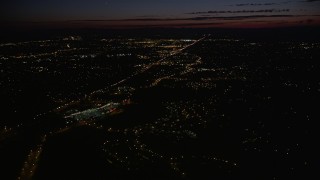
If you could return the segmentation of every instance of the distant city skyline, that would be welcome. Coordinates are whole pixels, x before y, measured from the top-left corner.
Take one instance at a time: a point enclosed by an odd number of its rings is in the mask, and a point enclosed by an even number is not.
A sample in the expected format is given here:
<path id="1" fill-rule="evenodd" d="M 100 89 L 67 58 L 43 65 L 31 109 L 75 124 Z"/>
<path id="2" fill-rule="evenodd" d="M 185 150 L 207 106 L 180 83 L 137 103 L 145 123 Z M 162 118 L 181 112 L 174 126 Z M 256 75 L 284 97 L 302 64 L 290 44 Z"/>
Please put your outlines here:
<path id="1" fill-rule="evenodd" d="M 251 0 L 217 0 L 213 1 L 207 0 L 133 0 L 94 0 L 90 1 L 82 0 L 74 1 L 76 0 L 46 0 L 48 1 L 32 0 L 27 1 L 19 0 L 11 0 L 13 1 L 2 2 L 2 18 L 3 24 L 25 25 L 31 23 L 36 26 L 49 25 L 47 26 L 76 27 L 104 27 L 109 28 L 152 27 L 268 27 L 320 25 L 320 0 L 297 0 L 293 1 L 275 0 L 271 1 L 261 0 L 249 1 Z"/>

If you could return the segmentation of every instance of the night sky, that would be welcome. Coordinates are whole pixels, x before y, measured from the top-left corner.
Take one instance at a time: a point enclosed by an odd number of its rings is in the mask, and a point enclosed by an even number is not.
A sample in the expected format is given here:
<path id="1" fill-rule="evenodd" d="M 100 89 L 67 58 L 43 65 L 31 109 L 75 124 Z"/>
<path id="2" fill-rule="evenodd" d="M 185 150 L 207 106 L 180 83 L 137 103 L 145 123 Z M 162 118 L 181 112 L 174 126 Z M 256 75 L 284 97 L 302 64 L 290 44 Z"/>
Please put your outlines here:
<path id="1" fill-rule="evenodd" d="M 267 0 L 187 0 L 89 0 L 27 0 L 7 0 L 7 2 L 2 2 L 1 9 L 1 20 L 7 23 L 26 23 L 35 22 L 44 24 L 46 23 L 65 26 L 118 27 L 141 27 L 145 26 L 164 27 L 263 27 L 320 25 L 320 0 L 296 0 L 292 1 L 278 0 L 267 1 Z"/>

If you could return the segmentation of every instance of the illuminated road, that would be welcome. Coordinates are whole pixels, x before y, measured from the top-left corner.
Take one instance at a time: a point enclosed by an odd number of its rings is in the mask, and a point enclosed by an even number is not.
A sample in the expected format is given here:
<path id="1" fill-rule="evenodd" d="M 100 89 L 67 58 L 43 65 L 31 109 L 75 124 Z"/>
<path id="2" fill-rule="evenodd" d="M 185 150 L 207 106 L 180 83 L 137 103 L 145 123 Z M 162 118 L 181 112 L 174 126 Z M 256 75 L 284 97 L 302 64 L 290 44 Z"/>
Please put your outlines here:
<path id="1" fill-rule="evenodd" d="M 42 137 L 42 143 L 37 146 L 34 150 L 30 150 L 30 151 L 24 164 L 19 177 L 16 179 L 21 180 L 28 180 L 32 179 L 35 173 L 38 166 L 38 161 L 39 163 L 40 156 L 43 151 L 43 145 L 46 141 L 46 137 L 47 137 L 46 135 Z"/>
<path id="2" fill-rule="evenodd" d="M 150 86 L 150 87 L 155 86 L 157 86 L 161 81 L 170 79 L 174 79 L 174 77 L 178 75 L 182 75 L 192 72 L 192 71 L 194 68 L 192 67 L 198 65 L 202 63 L 202 59 L 201 57 L 197 57 L 199 58 L 193 63 L 188 64 L 185 66 L 185 70 L 180 73 L 176 73 L 168 76 L 161 77 L 155 80 Z"/>
<path id="3" fill-rule="evenodd" d="M 170 54 L 170 55 L 159 60 L 149 65 L 145 68 L 141 70 L 141 71 L 134 74 L 118 82 L 111 85 L 107 88 L 101 89 L 93 92 L 88 96 L 91 96 L 95 94 L 95 93 L 102 92 L 106 89 L 117 86 L 123 83 L 140 74 L 144 73 L 153 67 L 160 64 L 162 62 L 169 58 L 181 53 L 185 50 L 197 44 L 207 38 L 207 36 L 205 36 L 200 39 L 197 40 L 191 44 L 178 50 L 171 53 Z"/>
<path id="4" fill-rule="evenodd" d="M 120 80 L 120 81 L 109 86 L 105 88 L 94 91 L 88 95 L 87 96 L 87 97 L 91 97 L 95 95 L 97 93 L 102 93 L 109 89 L 113 87 L 115 87 L 124 83 L 136 76 L 144 73 L 153 67 L 158 65 L 169 58 L 181 53 L 185 50 L 195 45 L 204 40 L 209 36 L 206 35 L 201 38 L 186 46 L 180 49 L 170 53 L 170 55 L 159 60 L 153 63 L 152 63 L 145 68 L 138 72 L 129 76 L 124 79 Z M 56 111 L 60 111 L 72 104 L 79 102 L 77 101 L 72 101 L 68 103 L 60 106 L 55 109 Z M 160 82 L 156 82 L 156 84 L 158 83 Z M 200 59 L 201 61 L 201 58 Z"/>

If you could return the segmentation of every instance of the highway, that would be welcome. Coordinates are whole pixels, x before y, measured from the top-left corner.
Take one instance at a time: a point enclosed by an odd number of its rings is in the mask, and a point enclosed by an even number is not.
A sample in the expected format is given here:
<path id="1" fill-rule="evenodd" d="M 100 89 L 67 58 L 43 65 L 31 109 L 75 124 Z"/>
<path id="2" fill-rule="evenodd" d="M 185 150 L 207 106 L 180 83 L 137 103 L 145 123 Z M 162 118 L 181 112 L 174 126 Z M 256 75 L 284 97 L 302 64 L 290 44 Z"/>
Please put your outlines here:
<path id="1" fill-rule="evenodd" d="M 207 35 L 204 35 L 203 37 L 184 47 L 178 50 L 171 52 L 169 56 L 163 58 L 153 63 L 152 63 L 145 68 L 140 71 L 125 78 L 105 88 L 97 90 L 92 92 L 88 95 L 85 96 L 87 97 L 91 97 L 98 93 L 104 92 L 109 89 L 120 85 L 137 76 L 144 73 L 149 70 L 153 67 L 158 65 L 169 58 L 179 54 L 186 50 L 187 49 L 201 42 L 207 38 Z M 70 105 L 71 104 L 76 102 L 77 101 L 72 101 L 68 103 L 60 106 L 55 109 L 55 110 L 59 110 L 58 111 Z M 154 83 L 156 84 L 160 82 L 161 80 L 157 82 Z M 169 78 L 171 77 L 166 77 Z M 201 61 L 201 58 L 200 59 Z"/>

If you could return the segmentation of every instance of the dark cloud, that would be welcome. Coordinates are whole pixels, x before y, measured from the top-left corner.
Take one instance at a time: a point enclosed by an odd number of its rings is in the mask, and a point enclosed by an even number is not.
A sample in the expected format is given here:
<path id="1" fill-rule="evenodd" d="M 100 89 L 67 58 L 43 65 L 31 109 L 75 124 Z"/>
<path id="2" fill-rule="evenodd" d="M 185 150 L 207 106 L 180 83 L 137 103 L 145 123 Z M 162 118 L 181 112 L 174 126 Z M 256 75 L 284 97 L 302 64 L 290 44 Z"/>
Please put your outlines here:
<path id="1" fill-rule="evenodd" d="M 216 17 L 197 17 L 186 19 L 189 20 L 244 20 L 248 19 L 265 18 L 272 18 L 289 17 L 297 17 L 297 15 L 249 15 L 247 16 L 232 16 Z"/>
<path id="2" fill-rule="evenodd" d="M 197 12 L 185 13 L 188 14 L 215 14 L 232 13 L 266 13 L 283 12 L 288 12 L 291 10 L 289 9 L 265 9 L 261 10 L 243 10 L 229 11 L 231 10 L 227 11 L 209 11 Z"/>
<path id="3" fill-rule="evenodd" d="M 247 19 L 266 18 L 271 18 L 290 17 L 300 17 L 300 15 L 249 15 L 247 16 L 200 16 L 188 18 L 139 18 L 131 19 L 111 20 L 80 20 L 70 21 L 73 22 L 116 22 L 127 21 L 125 22 L 136 21 L 144 21 L 157 22 L 161 21 L 165 22 L 174 21 L 195 21 L 214 20 L 243 20 Z"/>
<path id="4" fill-rule="evenodd" d="M 277 5 L 277 3 L 242 3 L 242 4 L 228 5 L 231 6 L 266 6 Z"/>
<path id="5" fill-rule="evenodd" d="M 271 6 L 285 4 L 293 3 L 302 2 L 310 3 L 313 2 L 319 2 L 320 0 L 305 0 L 301 1 L 286 1 L 275 3 L 243 3 L 239 4 L 229 5 L 227 6 L 235 6 L 239 7 L 246 6 Z"/>

